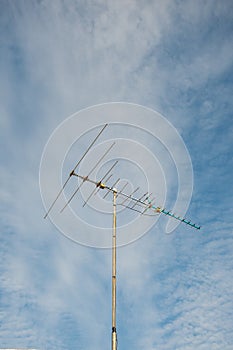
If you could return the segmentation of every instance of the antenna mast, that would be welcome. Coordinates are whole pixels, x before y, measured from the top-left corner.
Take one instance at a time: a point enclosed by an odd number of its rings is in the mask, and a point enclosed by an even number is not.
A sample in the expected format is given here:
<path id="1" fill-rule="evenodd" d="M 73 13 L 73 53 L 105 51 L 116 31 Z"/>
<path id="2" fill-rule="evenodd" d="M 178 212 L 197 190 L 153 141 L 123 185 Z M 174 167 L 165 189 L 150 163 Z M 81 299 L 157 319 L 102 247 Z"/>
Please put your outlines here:
<path id="1" fill-rule="evenodd" d="M 112 243 L 112 350 L 117 350 L 117 341 L 116 320 L 116 203 L 117 191 L 114 187 L 113 192 L 113 222 Z"/>
<path id="2" fill-rule="evenodd" d="M 85 201 L 83 206 L 85 206 L 91 197 L 101 189 L 105 189 L 106 193 L 103 198 L 107 196 L 109 192 L 112 192 L 113 198 L 113 212 L 112 235 L 112 345 L 111 350 L 117 350 L 116 312 L 116 232 L 117 196 L 123 200 L 119 205 L 134 211 L 138 212 L 142 215 L 155 216 L 153 215 L 164 214 L 194 228 L 199 230 L 200 226 L 184 218 L 180 217 L 165 209 L 154 205 L 154 200 L 149 198 L 153 193 L 144 193 L 141 197 L 137 198 L 133 196 L 139 189 L 139 187 L 129 194 L 122 192 L 128 184 L 128 181 L 118 193 L 117 189 L 114 186 L 121 180 L 119 179 L 111 186 L 106 185 L 103 181 L 108 181 L 112 175 L 108 176 L 112 169 L 117 165 L 118 161 L 116 161 L 99 181 L 88 178 L 115 144 L 115 142 L 111 145 L 86 176 L 78 174 L 75 171 L 81 162 L 97 140 L 107 126 L 107 124 L 105 124 L 85 152 L 81 158 L 70 173 L 66 181 L 59 192 L 57 196 L 45 214 L 44 218 L 46 218 L 54 206 L 69 180 L 73 175 L 83 181 L 78 186 L 61 211 L 62 212 L 68 205 L 80 189 L 80 188 L 86 181 L 96 186 L 94 189 Z M 153 213 L 151 214 L 146 214 L 147 210 Z"/>

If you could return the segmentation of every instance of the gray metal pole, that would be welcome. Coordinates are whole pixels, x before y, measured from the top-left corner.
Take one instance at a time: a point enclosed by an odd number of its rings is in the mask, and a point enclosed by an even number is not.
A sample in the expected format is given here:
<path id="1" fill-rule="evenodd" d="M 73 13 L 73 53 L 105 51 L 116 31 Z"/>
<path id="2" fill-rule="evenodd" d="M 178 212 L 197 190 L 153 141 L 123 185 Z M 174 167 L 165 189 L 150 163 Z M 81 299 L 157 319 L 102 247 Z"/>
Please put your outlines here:
<path id="1" fill-rule="evenodd" d="M 113 193 L 113 224 L 112 245 L 112 350 L 117 350 L 117 342 L 116 321 L 116 202 L 117 192 L 114 188 Z"/>

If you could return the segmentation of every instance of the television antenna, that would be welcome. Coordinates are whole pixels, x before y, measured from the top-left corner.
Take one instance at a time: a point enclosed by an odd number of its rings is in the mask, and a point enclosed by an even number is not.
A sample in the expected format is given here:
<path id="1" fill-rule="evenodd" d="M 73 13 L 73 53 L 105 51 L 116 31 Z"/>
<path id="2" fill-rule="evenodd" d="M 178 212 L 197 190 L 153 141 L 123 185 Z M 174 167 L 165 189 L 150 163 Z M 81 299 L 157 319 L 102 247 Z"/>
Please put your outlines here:
<path id="1" fill-rule="evenodd" d="M 187 219 L 176 215 L 170 211 L 155 205 L 155 198 L 151 198 L 152 193 L 145 192 L 141 197 L 137 198 L 135 194 L 139 189 L 138 187 L 128 194 L 124 191 L 128 184 L 128 181 L 119 191 L 116 187 L 121 178 L 118 178 L 112 186 L 107 185 L 107 182 L 112 176 L 111 172 L 118 162 L 119 161 L 115 161 L 102 178 L 98 182 L 90 177 L 91 173 L 94 171 L 104 158 L 111 150 L 115 144 L 114 141 L 92 168 L 86 176 L 79 174 L 76 171 L 78 167 L 87 154 L 94 145 L 107 126 L 109 124 L 105 124 L 91 143 L 75 166 L 70 173 L 56 197 L 48 209 L 44 217 L 47 218 L 50 212 L 70 180 L 73 176 L 78 178 L 81 182 L 63 207 L 60 212 L 62 213 L 78 192 L 84 183 L 90 183 L 95 187 L 83 204 L 83 208 L 93 195 L 97 194 L 98 191 L 102 190 L 106 191 L 104 198 L 110 193 L 112 194 L 113 215 L 112 234 L 112 343 L 111 350 L 117 350 L 116 310 L 116 232 L 117 225 L 116 220 L 117 211 L 116 208 L 119 205 L 130 210 L 138 212 L 142 215 L 155 216 L 153 215 L 163 214 L 173 218 L 195 229 L 199 230 L 201 227 Z M 118 196 L 123 201 L 117 203 Z"/>

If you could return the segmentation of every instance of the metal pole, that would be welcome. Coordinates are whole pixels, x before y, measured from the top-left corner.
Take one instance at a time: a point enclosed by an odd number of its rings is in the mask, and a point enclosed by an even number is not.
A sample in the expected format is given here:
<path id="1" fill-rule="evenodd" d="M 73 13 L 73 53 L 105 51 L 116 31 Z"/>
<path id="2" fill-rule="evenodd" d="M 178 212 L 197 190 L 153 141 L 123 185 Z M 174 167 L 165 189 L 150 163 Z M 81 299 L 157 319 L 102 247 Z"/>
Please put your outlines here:
<path id="1" fill-rule="evenodd" d="M 115 188 L 113 191 L 113 224 L 112 245 L 112 350 L 117 350 L 117 342 L 116 321 L 116 203 L 117 191 Z"/>

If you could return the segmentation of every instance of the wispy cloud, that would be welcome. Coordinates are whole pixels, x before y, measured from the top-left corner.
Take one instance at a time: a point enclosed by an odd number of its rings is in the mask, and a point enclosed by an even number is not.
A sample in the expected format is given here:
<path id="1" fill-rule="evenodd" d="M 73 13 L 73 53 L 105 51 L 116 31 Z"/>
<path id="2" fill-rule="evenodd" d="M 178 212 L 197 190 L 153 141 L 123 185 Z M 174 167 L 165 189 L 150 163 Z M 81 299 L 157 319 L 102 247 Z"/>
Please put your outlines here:
<path id="1" fill-rule="evenodd" d="M 172 1 L 140 2 L 70 1 L 58 1 L 1 1 L 1 40 L 0 82 L 1 106 L 1 189 L 1 294 L 1 347 L 33 347 L 41 349 L 108 349 L 110 345 L 111 320 L 110 251 L 85 248 L 70 241 L 58 233 L 49 221 L 42 221 L 44 210 L 41 202 L 38 181 L 39 164 L 43 148 L 52 131 L 64 118 L 82 108 L 99 103 L 120 100 L 144 104 L 165 114 L 181 133 L 191 154 L 194 170 L 194 195 L 189 214 L 205 225 L 199 233 L 180 225 L 173 236 L 164 236 L 164 218 L 145 236 L 133 244 L 118 250 L 118 335 L 120 348 L 155 349 L 218 349 L 231 350 L 233 342 L 232 331 L 233 322 L 232 305 L 233 282 L 231 272 L 233 267 L 232 250 L 232 212 L 231 208 L 232 188 L 232 47 L 232 2 Z"/>

